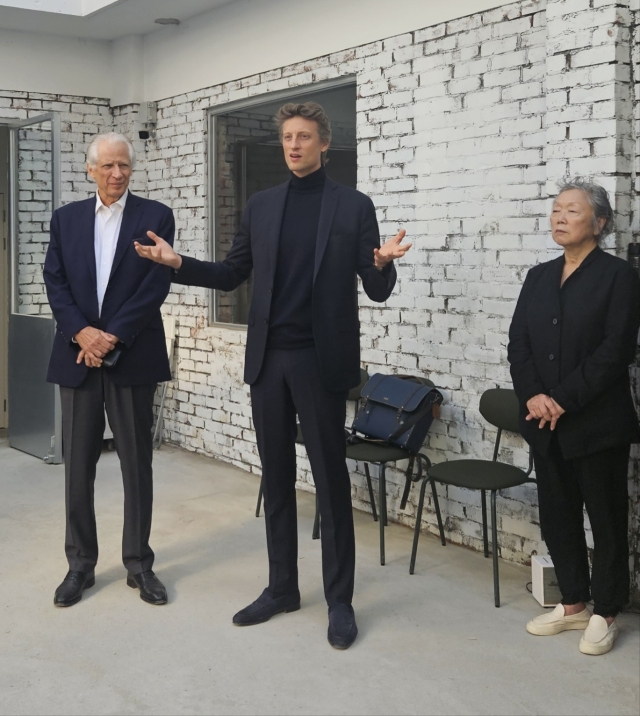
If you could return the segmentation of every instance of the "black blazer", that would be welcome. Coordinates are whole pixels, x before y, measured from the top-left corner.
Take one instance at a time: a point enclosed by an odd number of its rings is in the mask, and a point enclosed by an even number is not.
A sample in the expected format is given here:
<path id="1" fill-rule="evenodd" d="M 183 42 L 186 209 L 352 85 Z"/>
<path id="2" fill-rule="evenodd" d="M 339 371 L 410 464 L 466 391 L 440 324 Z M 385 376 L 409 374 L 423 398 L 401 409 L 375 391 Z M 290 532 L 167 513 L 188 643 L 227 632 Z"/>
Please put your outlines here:
<path id="1" fill-rule="evenodd" d="M 640 278 L 628 263 L 596 248 L 560 287 L 564 256 L 534 267 L 528 273 L 518 301 L 510 329 L 508 352 L 514 389 L 519 399 L 521 432 L 529 443 L 545 454 L 551 437 L 548 425 L 541 430 L 537 420 L 525 421 L 527 400 L 540 393 L 551 395 L 566 412 L 557 422 L 556 431 L 565 460 L 585 456 L 599 451 L 640 441 L 638 418 L 631 393 L 628 367 L 635 357 L 640 321 Z"/>
<path id="2" fill-rule="evenodd" d="M 383 302 L 390 296 L 396 280 L 395 266 L 389 265 L 380 271 L 375 268 L 373 250 L 380 246 L 380 237 L 373 203 L 366 195 L 326 178 L 324 185 L 316 246 L 312 303 L 313 334 L 324 385 L 331 391 L 347 391 L 360 382 L 360 327 L 358 313 L 357 275 L 361 277 L 365 293 L 374 301 Z M 182 266 L 172 279 L 177 283 L 231 291 L 241 284 L 254 270 L 254 286 L 248 321 L 245 369 L 245 381 L 250 384 L 256 381 L 261 370 L 267 342 L 272 295 L 281 225 L 290 181 L 278 186 L 255 194 L 249 199 L 232 246 L 225 260 L 213 263 L 184 257 Z"/>
<path id="3" fill-rule="evenodd" d="M 170 208 L 160 203 L 129 194 L 124 210 L 110 277 L 100 315 L 98 307 L 94 239 L 96 198 L 92 198 L 68 204 L 54 211 L 51 222 L 50 241 L 44 264 L 44 277 L 49 301 L 57 326 L 47 377 L 47 381 L 68 387 L 79 387 L 90 370 L 84 363 L 77 365 L 78 346 L 71 339 L 84 327 L 93 326 L 117 336 L 124 344 L 121 356 L 114 367 L 107 369 L 114 383 L 120 385 L 146 384 L 170 380 L 170 372 L 160 308 L 170 289 L 171 271 L 168 267 L 140 258 L 134 250 L 133 241 L 150 244 L 145 232 L 152 230 L 172 244 L 175 228 L 173 214 Z"/>

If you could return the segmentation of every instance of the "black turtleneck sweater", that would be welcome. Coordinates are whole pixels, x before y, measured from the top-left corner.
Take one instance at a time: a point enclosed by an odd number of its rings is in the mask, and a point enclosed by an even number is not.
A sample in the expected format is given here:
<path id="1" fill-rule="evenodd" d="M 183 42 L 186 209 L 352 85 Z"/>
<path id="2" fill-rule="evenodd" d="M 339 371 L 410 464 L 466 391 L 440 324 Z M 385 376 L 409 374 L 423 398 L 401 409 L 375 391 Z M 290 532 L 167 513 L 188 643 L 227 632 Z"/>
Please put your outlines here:
<path id="1" fill-rule="evenodd" d="M 315 252 L 322 197 L 326 174 L 322 167 L 310 175 L 300 178 L 293 174 L 287 198 L 281 227 L 270 319 L 268 348 L 289 349 L 307 348 L 314 345 L 312 325 L 312 295 Z"/>

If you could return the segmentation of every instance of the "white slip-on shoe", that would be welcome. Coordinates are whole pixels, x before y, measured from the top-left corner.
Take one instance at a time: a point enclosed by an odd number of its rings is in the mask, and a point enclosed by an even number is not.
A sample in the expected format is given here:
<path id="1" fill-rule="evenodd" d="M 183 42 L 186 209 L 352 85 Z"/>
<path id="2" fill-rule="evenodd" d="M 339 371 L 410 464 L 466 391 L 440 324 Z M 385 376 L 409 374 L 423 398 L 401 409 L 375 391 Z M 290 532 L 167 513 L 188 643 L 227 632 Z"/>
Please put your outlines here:
<path id="1" fill-rule="evenodd" d="M 579 648 L 581 653 L 589 655 L 601 655 L 610 651 L 619 633 L 619 629 L 614 619 L 610 626 L 604 617 L 594 614 L 591 618 L 587 627 L 579 643 Z"/>
<path id="2" fill-rule="evenodd" d="M 550 612 L 545 613 L 536 617 L 527 623 L 526 628 L 529 633 L 534 635 L 543 636 L 555 635 L 567 630 L 583 630 L 588 626 L 591 615 L 586 607 L 582 612 L 572 615 L 565 615 L 564 605 L 560 603 Z"/>

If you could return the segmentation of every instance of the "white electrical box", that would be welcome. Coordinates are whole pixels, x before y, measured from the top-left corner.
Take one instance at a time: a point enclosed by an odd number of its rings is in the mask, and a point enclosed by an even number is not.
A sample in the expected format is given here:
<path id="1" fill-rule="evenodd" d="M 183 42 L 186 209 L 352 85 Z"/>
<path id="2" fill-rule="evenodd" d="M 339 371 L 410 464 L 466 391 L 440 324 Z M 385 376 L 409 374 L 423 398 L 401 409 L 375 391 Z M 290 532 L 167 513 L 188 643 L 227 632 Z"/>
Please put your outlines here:
<path id="1" fill-rule="evenodd" d="M 534 597 L 542 606 L 547 607 L 554 606 L 563 600 L 558 584 L 553 563 L 549 556 L 542 556 L 536 555 L 532 557 L 532 593 Z"/>
<path id="2" fill-rule="evenodd" d="M 148 127 L 150 125 L 155 126 L 157 123 L 157 102 L 153 101 L 149 102 L 144 102 L 140 103 L 138 118 L 140 122 Z"/>

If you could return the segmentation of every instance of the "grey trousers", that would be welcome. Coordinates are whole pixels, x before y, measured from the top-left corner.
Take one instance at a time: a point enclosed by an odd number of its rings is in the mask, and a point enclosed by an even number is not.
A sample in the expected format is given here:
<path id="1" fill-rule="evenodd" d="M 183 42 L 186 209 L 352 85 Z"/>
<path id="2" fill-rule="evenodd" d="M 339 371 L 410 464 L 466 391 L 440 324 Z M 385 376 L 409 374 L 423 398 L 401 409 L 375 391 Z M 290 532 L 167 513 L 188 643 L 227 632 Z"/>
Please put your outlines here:
<path id="1" fill-rule="evenodd" d="M 91 369 L 82 385 L 76 388 L 61 387 L 65 481 L 66 525 L 65 550 L 70 570 L 93 572 L 98 558 L 98 546 L 94 505 L 94 486 L 97 463 L 101 453 L 105 427 L 104 413 L 106 409 L 121 467 L 125 494 L 122 552 L 123 563 L 130 573 L 135 574 L 151 569 L 155 555 L 149 545 L 151 527 L 153 494 L 152 473 L 152 452 L 153 399 L 156 384 L 122 386 L 111 383 L 107 369 Z"/>

